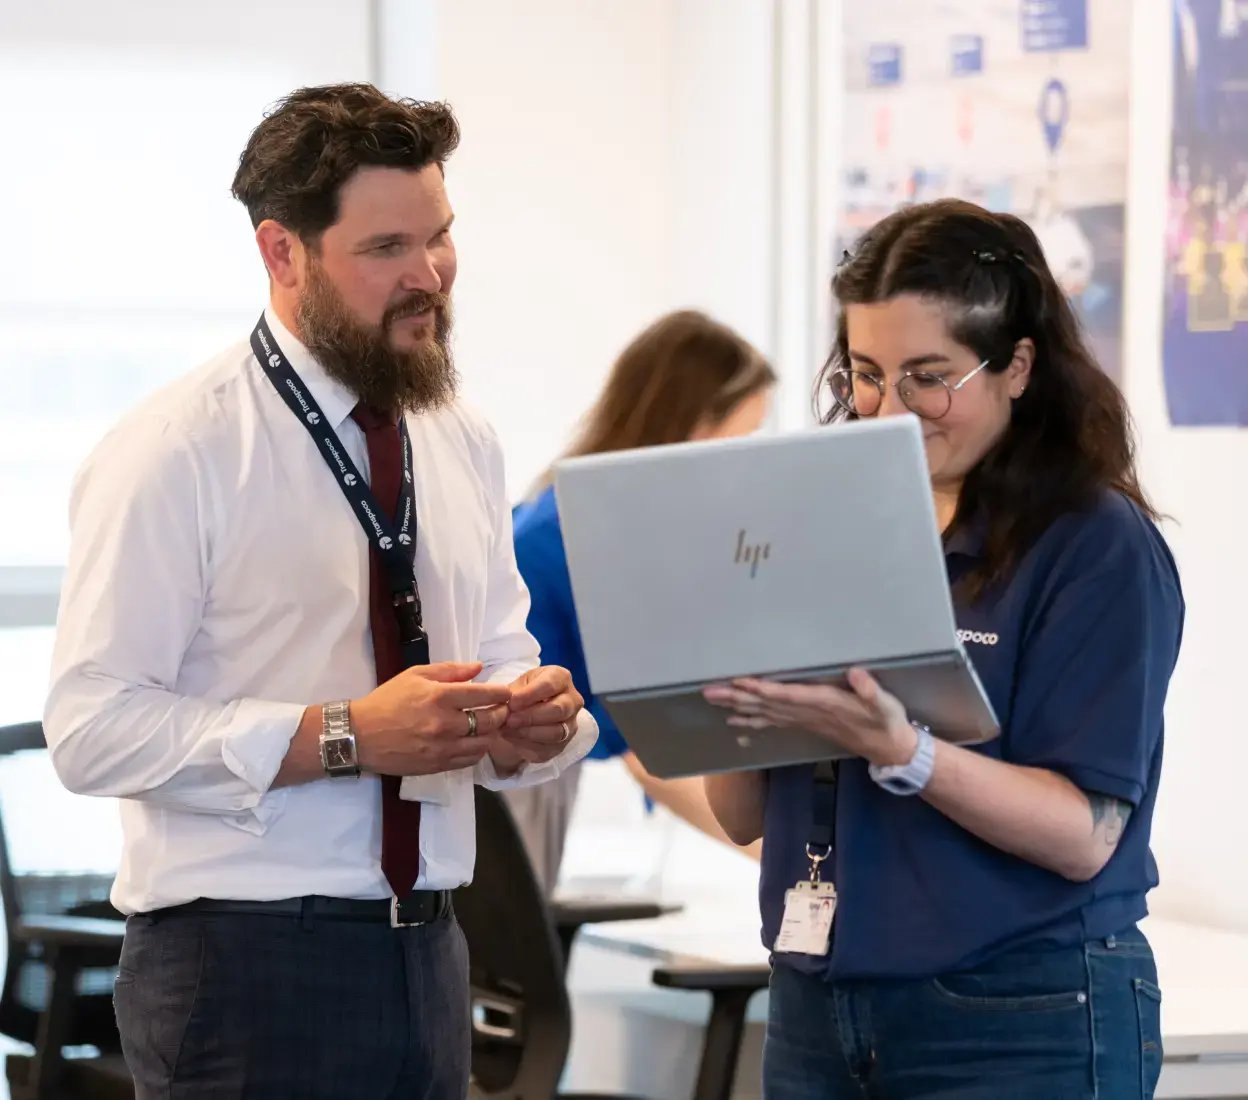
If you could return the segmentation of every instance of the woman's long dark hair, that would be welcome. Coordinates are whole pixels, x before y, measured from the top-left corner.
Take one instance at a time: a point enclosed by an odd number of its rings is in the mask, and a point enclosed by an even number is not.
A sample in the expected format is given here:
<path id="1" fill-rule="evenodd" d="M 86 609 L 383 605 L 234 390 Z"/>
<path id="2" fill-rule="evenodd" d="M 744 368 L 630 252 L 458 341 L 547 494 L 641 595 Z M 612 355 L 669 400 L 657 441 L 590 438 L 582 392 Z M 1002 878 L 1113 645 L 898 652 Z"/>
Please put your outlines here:
<path id="1" fill-rule="evenodd" d="M 1133 429 L 1124 396 L 1098 366 L 1073 310 L 1048 267 L 1036 236 L 1022 220 L 957 200 L 944 200 L 900 209 L 869 230 L 835 273 L 832 290 L 840 310 L 834 347 L 819 379 L 820 402 L 829 389 L 831 372 L 849 365 L 845 306 L 885 301 L 909 293 L 943 304 L 951 337 L 989 363 L 986 369 L 998 374 L 1008 368 L 1020 339 L 1031 338 L 1036 352 L 1024 394 L 1013 402 L 1010 426 L 999 441 L 964 480 L 953 521 L 946 534 L 972 522 L 986 524 L 984 551 L 979 565 L 964 581 L 972 597 L 1011 574 L 1034 541 L 1058 516 L 1090 507 L 1099 492 L 1111 488 L 1130 498 L 1154 521 L 1158 516 L 1140 486 L 1135 469 Z M 848 416 L 834 403 L 824 422 Z"/>
<path id="2" fill-rule="evenodd" d="M 579 456 L 687 441 L 701 423 L 719 424 L 735 410 L 739 403 L 774 384 L 777 376 L 763 354 L 734 330 L 698 311 L 682 310 L 662 316 L 634 338 L 618 357 L 598 398 L 563 457 Z M 552 480 L 549 470 L 540 477 L 531 492 L 540 492 Z"/>

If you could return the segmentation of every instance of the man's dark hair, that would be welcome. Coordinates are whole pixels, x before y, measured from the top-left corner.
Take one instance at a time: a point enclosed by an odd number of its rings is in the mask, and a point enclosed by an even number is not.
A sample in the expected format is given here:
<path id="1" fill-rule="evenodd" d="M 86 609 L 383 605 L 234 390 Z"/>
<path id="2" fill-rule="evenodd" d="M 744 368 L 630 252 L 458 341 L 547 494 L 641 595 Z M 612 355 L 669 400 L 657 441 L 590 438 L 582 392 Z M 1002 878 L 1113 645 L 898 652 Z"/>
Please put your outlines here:
<path id="1" fill-rule="evenodd" d="M 231 192 L 247 209 L 254 227 L 269 218 L 281 224 L 312 246 L 337 219 L 340 189 L 360 168 L 377 166 L 419 170 L 434 164 L 441 167 L 459 143 L 459 128 L 451 109 L 444 103 L 390 98 L 370 84 L 358 83 L 301 88 L 282 99 L 253 131 L 241 156 Z"/>

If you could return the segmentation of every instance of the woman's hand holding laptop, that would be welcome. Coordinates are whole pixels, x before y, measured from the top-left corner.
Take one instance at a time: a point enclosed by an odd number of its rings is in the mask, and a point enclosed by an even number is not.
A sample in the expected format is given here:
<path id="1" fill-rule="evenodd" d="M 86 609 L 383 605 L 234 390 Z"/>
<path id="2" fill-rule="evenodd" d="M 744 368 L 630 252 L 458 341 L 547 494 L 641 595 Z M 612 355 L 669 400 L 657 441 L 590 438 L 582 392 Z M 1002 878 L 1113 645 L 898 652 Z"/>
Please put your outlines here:
<path id="1" fill-rule="evenodd" d="M 739 678 L 728 684 L 708 686 L 703 693 L 708 702 L 735 711 L 728 724 L 751 729 L 800 728 L 819 734 L 847 753 L 881 766 L 902 764 L 914 757 L 918 736 L 900 700 L 880 687 L 867 671 L 856 667 L 848 672 L 849 691 L 829 684 L 787 683 L 751 678 Z"/>

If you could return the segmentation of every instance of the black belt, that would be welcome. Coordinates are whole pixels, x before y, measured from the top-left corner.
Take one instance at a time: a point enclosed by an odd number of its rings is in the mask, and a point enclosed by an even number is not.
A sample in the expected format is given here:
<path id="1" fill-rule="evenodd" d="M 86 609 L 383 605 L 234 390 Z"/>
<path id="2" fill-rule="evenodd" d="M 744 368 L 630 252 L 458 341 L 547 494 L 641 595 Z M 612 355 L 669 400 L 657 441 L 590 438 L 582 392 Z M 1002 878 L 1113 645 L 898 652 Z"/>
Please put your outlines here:
<path id="1" fill-rule="evenodd" d="M 315 895 L 267 901 L 201 898 L 185 903 L 154 911 L 145 915 L 158 919 L 183 913 L 222 913 L 242 915 L 259 915 L 310 919 L 349 920 L 387 922 L 394 928 L 424 925 L 448 916 L 451 912 L 451 893 L 447 891 L 414 891 L 403 899 L 348 899 Z"/>

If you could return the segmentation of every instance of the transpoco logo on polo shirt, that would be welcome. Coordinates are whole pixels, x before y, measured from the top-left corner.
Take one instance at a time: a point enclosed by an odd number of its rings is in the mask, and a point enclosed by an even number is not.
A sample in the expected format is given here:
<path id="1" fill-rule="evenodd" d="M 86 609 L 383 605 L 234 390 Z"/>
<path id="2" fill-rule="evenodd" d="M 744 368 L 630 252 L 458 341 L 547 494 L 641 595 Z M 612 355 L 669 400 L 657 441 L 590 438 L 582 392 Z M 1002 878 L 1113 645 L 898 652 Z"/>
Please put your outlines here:
<path id="1" fill-rule="evenodd" d="M 957 639 L 963 643 L 971 643 L 989 646 L 998 645 L 999 637 L 998 633 L 975 631 L 960 629 L 956 631 Z"/>

